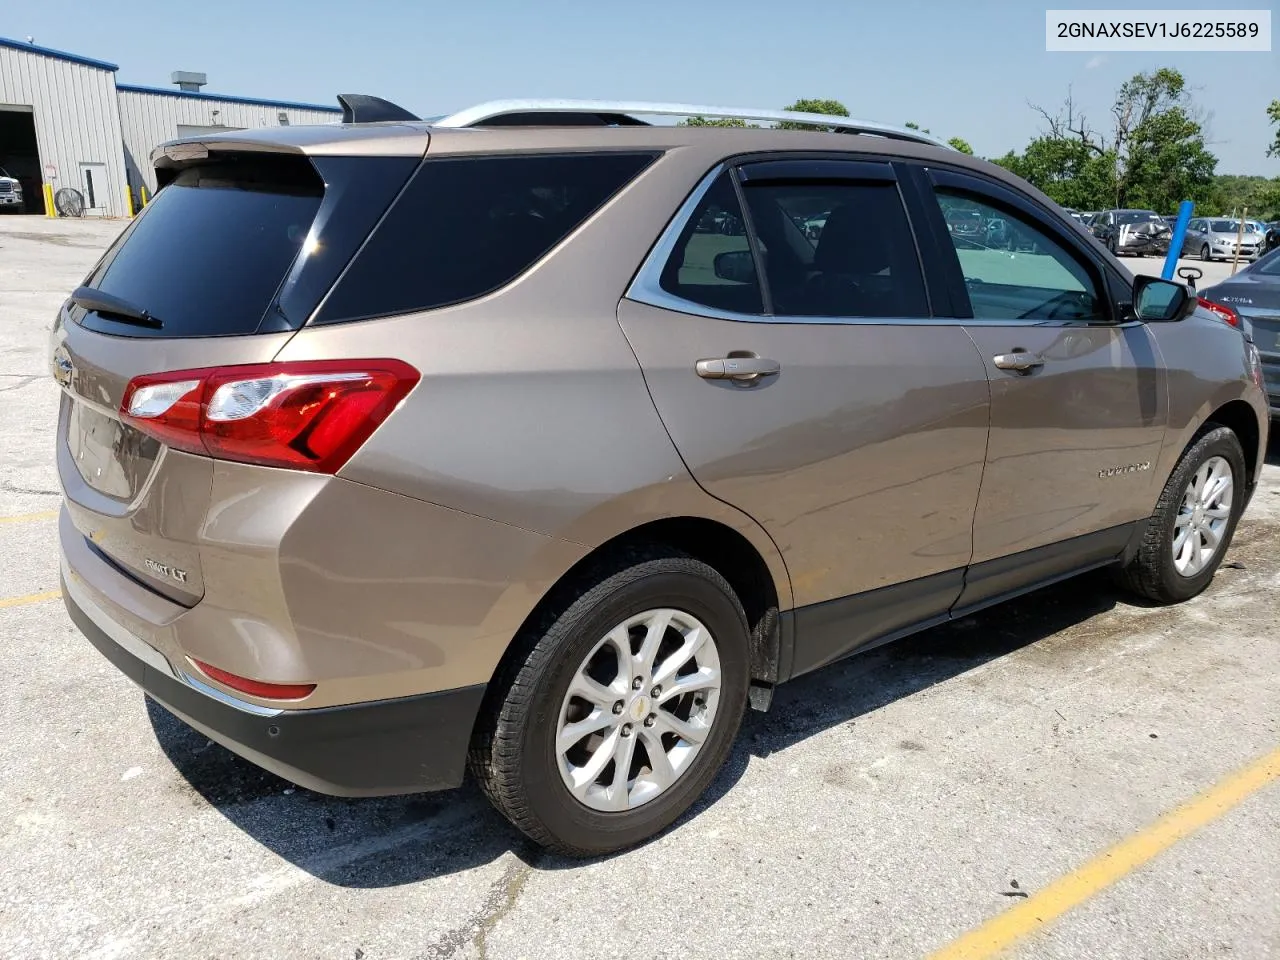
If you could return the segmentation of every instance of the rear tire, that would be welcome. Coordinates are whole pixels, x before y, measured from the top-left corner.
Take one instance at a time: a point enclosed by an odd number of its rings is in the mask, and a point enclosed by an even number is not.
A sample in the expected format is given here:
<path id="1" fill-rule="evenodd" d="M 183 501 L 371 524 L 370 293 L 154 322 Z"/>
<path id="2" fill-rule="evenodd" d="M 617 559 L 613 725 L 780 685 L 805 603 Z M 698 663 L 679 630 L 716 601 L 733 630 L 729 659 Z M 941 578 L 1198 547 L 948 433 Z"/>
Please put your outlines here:
<path id="1" fill-rule="evenodd" d="M 1243 450 L 1235 433 L 1228 428 L 1210 425 L 1184 453 L 1165 485 L 1137 553 L 1131 562 L 1118 572 L 1117 581 L 1127 589 L 1147 599 L 1163 604 L 1182 602 L 1197 595 L 1209 585 L 1229 547 L 1244 503 L 1246 472 Z M 1228 503 L 1210 509 L 1195 509 L 1195 483 L 1202 472 L 1211 477 L 1223 462 L 1229 468 L 1230 486 L 1227 490 Z M 1194 537 L 1195 562 L 1191 563 L 1177 547 Z M 1224 522 L 1216 531 L 1209 530 L 1215 513 L 1222 513 Z M 1216 538 L 1211 553 L 1206 555 L 1207 545 L 1211 537 Z M 1207 525 L 1203 535 L 1196 525 L 1200 521 Z M 1207 481 L 1204 490 L 1211 491 Z"/>
<path id="2" fill-rule="evenodd" d="M 511 823 L 541 846 L 572 856 L 592 856 L 624 849 L 656 835 L 683 814 L 707 788 L 729 755 L 744 711 L 749 681 L 749 631 L 742 605 L 726 580 L 713 568 L 668 547 L 631 550 L 624 559 L 597 572 L 594 585 L 561 611 L 551 611 L 524 640 L 528 653 L 512 661 L 494 680 L 473 743 L 468 765 L 488 798 Z M 694 641 L 691 623 L 710 634 L 696 655 L 697 670 L 672 665 Z M 673 695 L 678 680 L 682 690 L 692 678 L 705 683 L 701 691 Z M 663 637 L 652 649 L 645 668 L 646 637 Z M 632 649 L 634 660 L 624 662 L 619 641 Z M 577 731 L 597 724 L 601 728 L 574 740 Z M 648 755 L 654 748 L 671 752 L 666 760 Z M 689 741 L 670 731 L 678 724 L 689 733 Z M 665 626 L 661 614 L 676 614 L 671 627 Z M 628 775 L 617 776 L 625 755 Z M 718 675 L 718 688 L 711 692 L 710 676 Z"/>

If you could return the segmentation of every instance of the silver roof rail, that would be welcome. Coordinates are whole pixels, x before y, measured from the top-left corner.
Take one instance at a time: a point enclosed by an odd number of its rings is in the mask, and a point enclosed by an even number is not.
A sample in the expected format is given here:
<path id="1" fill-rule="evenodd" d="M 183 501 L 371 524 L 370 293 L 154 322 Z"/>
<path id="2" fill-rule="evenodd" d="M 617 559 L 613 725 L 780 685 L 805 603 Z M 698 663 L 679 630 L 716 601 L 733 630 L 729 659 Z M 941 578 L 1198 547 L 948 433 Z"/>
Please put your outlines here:
<path id="1" fill-rule="evenodd" d="M 951 148 L 942 140 L 917 131 L 846 117 L 759 108 L 744 108 L 661 102 L 560 99 L 512 99 L 484 102 L 430 122 L 435 126 L 456 128 L 473 126 L 503 116 L 541 113 L 603 115 L 636 115 L 694 117 L 804 123 L 857 133 Z"/>

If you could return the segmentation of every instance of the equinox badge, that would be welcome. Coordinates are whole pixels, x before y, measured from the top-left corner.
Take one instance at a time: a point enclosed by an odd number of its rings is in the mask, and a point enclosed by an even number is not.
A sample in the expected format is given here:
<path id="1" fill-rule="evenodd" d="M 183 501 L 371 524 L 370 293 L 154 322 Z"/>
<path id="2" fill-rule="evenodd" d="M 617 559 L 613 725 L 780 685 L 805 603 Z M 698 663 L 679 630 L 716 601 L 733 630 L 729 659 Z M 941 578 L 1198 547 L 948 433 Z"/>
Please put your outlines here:
<path id="1" fill-rule="evenodd" d="M 1098 473 L 1098 477 L 1103 479 L 1138 472 L 1149 470 L 1151 466 L 1150 461 L 1143 461 L 1143 462 L 1114 467 L 1101 470 Z"/>

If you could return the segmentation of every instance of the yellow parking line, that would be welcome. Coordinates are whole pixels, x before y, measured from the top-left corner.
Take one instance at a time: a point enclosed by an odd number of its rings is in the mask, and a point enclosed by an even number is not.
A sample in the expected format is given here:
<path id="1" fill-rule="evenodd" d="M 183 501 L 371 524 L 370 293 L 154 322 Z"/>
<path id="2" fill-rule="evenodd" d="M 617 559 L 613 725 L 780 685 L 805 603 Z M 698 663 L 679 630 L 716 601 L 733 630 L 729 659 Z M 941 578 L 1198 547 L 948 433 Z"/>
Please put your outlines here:
<path id="1" fill-rule="evenodd" d="M 930 955 L 929 960 L 979 960 L 996 956 L 1143 865 L 1176 843 L 1225 814 L 1248 797 L 1280 778 L 1280 752 L 1278 748 L 1228 777 L 1074 871 L 1058 879 L 1034 895 Z"/>
<path id="2" fill-rule="evenodd" d="M 0 524 L 18 523 L 48 519 L 52 519 L 58 517 L 58 511 L 54 510 L 7 516 L 0 516 Z"/>
<path id="3" fill-rule="evenodd" d="M 63 593 L 59 590 L 52 590 L 18 597 L 6 598 L 0 598 L 0 608 L 14 607 L 36 603 L 61 597 Z"/>

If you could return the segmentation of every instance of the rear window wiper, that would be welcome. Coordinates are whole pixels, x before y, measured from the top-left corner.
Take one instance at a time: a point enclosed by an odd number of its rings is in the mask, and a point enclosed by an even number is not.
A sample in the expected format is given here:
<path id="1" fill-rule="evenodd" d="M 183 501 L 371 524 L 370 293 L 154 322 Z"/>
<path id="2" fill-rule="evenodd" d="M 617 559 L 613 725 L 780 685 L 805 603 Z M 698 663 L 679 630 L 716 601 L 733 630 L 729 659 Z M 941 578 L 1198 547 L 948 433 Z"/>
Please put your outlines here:
<path id="1" fill-rule="evenodd" d="M 163 328 L 163 321 L 152 316 L 145 310 L 124 299 L 97 289 L 81 285 L 71 295 L 70 300 L 81 307 L 119 320 L 126 323 L 157 329 Z"/>

